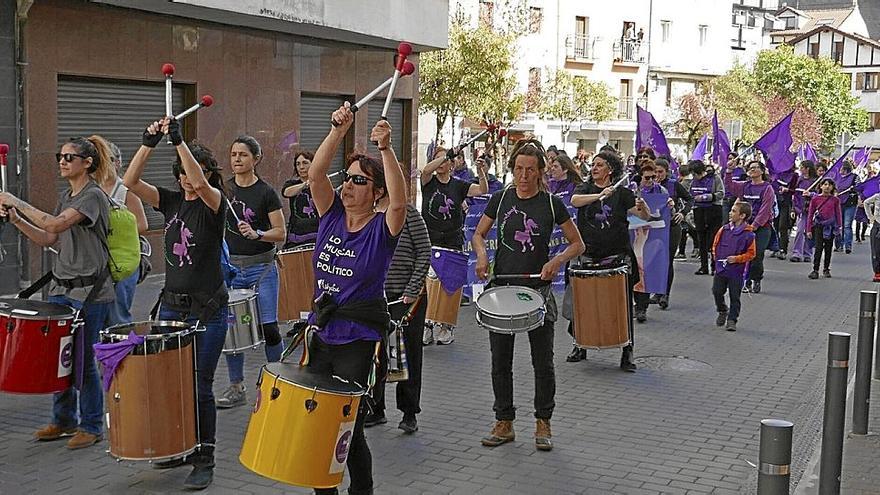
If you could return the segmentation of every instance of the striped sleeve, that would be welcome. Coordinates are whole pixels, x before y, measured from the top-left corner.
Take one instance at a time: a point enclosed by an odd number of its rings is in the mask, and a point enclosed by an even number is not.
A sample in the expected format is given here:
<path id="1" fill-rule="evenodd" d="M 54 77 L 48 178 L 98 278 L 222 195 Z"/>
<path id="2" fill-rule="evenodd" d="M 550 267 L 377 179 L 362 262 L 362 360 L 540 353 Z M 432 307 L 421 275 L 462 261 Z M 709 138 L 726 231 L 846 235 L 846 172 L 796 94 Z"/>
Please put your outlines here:
<path id="1" fill-rule="evenodd" d="M 405 223 L 400 235 L 394 255 L 386 277 L 385 288 L 386 295 L 392 300 L 404 295 L 415 297 L 420 293 L 430 260 L 430 242 L 428 238 L 427 229 L 418 211 L 408 204 Z M 424 252 L 427 245 L 427 253 Z"/>
<path id="2" fill-rule="evenodd" d="M 431 255 L 431 245 L 428 230 L 423 218 L 417 209 L 411 206 L 408 209 L 407 220 L 410 224 L 413 242 L 415 257 L 413 269 L 406 289 L 404 295 L 415 298 L 421 293 L 430 267 Z"/>

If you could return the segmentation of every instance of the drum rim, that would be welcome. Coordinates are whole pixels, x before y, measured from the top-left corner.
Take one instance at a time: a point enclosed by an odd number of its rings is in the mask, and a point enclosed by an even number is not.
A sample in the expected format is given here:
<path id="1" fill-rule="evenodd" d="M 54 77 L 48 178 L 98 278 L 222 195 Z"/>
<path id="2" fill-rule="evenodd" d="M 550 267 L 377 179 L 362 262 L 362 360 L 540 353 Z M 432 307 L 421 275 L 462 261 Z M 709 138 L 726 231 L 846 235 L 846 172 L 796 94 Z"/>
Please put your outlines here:
<path id="1" fill-rule="evenodd" d="M 479 312 L 476 316 L 477 321 L 480 326 L 492 332 L 503 334 L 515 334 L 528 332 L 536 329 L 540 327 L 544 324 L 546 316 L 546 311 L 542 311 L 541 319 L 530 328 L 513 330 L 509 329 L 503 329 L 490 325 L 484 323 L 481 319 Z"/>
<path id="2" fill-rule="evenodd" d="M 546 313 L 546 301 L 541 293 L 538 291 L 529 287 L 522 286 L 505 285 L 507 286 L 496 286 L 485 290 L 478 296 L 474 302 L 478 313 L 481 312 L 491 316 L 495 316 L 504 318 L 512 315 L 505 315 L 492 312 L 480 306 L 479 301 L 484 295 L 492 292 L 498 289 L 514 287 L 518 289 L 526 289 L 540 296 L 542 301 L 541 307 L 529 312 L 521 313 L 516 313 L 520 315 L 527 315 L 533 312 L 542 312 Z"/>
<path id="3" fill-rule="evenodd" d="M 439 250 L 452 252 L 457 253 L 464 255 L 466 255 L 465 251 L 463 250 L 459 250 L 437 246 L 431 246 L 432 251 L 435 250 Z"/>
<path id="4" fill-rule="evenodd" d="M 33 315 L 14 313 L 16 308 L 0 306 L 0 316 L 2 316 L 24 320 L 33 321 L 62 321 L 73 320 L 76 316 L 76 310 L 67 305 L 55 303 L 51 303 L 44 301 L 29 301 L 66 308 L 69 312 L 67 314 L 51 316 L 36 314 L 38 315 Z M 0 301 L 0 304 L 9 304 L 4 302 Z M 22 301 L 28 301 L 23 299 Z"/>
<path id="5" fill-rule="evenodd" d="M 230 299 L 227 306 L 231 306 L 245 302 L 249 302 L 257 298 L 259 294 L 255 290 L 247 288 L 235 288 L 229 290 Z M 238 300 L 234 301 L 230 300 L 233 293 L 250 293 L 245 298 Z"/>
<path id="6" fill-rule="evenodd" d="M 307 391 L 317 391 L 319 392 L 342 397 L 362 397 L 367 394 L 367 389 L 358 383 L 353 381 L 349 382 L 361 387 L 360 393 L 354 393 L 326 390 L 324 388 L 316 387 L 308 387 L 304 385 L 296 383 L 286 378 L 279 374 L 276 374 L 269 370 L 268 371 L 267 365 L 273 363 L 267 363 L 262 366 L 261 371 L 272 377 L 271 379 L 267 380 L 272 382 L 279 381 Z"/>
<path id="7" fill-rule="evenodd" d="M 301 245 L 281 250 L 276 252 L 276 256 L 280 256 L 284 254 L 292 254 L 309 251 L 314 251 L 316 243 L 306 243 Z"/>
<path id="8" fill-rule="evenodd" d="M 117 455 L 112 452 L 112 447 L 107 450 L 113 458 L 122 461 L 142 461 L 159 462 L 184 457 L 196 451 L 200 445 L 198 441 L 196 441 L 196 445 L 182 452 L 166 456 L 156 457 L 130 457 Z"/>
<path id="9" fill-rule="evenodd" d="M 139 325 L 147 323 L 151 326 L 168 327 L 176 327 L 183 328 L 183 330 L 176 332 L 158 334 L 142 335 L 146 340 L 163 340 L 175 336 L 185 337 L 193 333 L 204 327 L 198 327 L 176 320 L 143 320 L 134 322 L 120 324 L 114 325 L 100 331 L 100 335 L 108 338 L 112 338 L 112 336 L 127 337 L 129 333 L 123 334 L 110 331 L 114 329 L 129 327 L 133 328 Z"/>
<path id="10" fill-rule="evenodd" d="M 568 273 L 572 276 L 580 277 L 587 276 L 619 275 L 626 275 L 628 271 L 628 267 L 625 265 L 621 265 L 621 266 L 604 269 L 582 269 L 571 267 L 568 269 Z"/>

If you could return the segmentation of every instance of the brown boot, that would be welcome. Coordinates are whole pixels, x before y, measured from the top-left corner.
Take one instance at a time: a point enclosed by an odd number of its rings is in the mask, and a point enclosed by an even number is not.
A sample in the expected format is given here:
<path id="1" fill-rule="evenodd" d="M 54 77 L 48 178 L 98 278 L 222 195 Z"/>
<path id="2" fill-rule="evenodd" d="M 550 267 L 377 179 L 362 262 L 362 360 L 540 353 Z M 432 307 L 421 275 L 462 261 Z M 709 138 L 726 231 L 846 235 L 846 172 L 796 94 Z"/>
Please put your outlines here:
<path id="1" fill-rule="evenodd" d="M 535 445 L 537 450 L 546 451 L 550 451 L 553 447 L 551 439 L 552 433 L 551 435 L 550 419 L 537 419 L 536 422 Z"/>
<path id="2" fill-rule="evenodd" d="M 36 440 L 43 441 L 50 441 L 57 440 L 63 437 L 74 435 L 77 431 L 76 427 L 64 428 L 55 424 L 50 424 L 32 434 Z"/>
<path id="3" fill-rule="evenodd" d="M 508 420 L 497 420 L 492 430 L 488 436 L 482 438 L 481 442 L 483 446 L 492 447 L 498 446 L 515 440 L 515 434 L 512 427 L 512 421 Z"/>
<path id="4" fill-rule="evenodd" d="M 84 448 L 94 445 L 102 439 L 102 435 L 95 435 L 79 429 L 74 436 L 68 441 L 67 446 L 68 449 L 73 450 Z"/>

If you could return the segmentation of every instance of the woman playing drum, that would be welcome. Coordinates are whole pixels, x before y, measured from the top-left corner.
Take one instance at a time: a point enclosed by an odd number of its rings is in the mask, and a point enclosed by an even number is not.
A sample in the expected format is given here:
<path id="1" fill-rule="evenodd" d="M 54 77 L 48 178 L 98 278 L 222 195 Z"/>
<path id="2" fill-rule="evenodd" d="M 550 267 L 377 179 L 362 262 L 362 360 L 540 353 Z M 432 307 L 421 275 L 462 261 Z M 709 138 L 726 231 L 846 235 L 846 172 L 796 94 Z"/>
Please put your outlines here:
<path id="1" fill-rule="evenodd" d="M 179 123 L 172 118 L 166 117 L 149 125 L 143 134 L 142 145 L 133 158 L 124 177 L 125 185 L 146 203 L 160 211 L 165 219 L 164 249 L 166 265 L 165 285 L 161 295 L 160 319 L 186 321 L 192 323 L 201 322 L 206 328 L 196 334 L 199 450 L 184 459 L 153 463 L 156 468 L 168 468 L 190 463 L 194 468 L 183 484 L 188 489 L 203 489 L 210 485 L 213 478 L 216 420 L 216 410 L 212 388 L 214 375 L 225 340 L 227 328 L 227 305 L 228 295 L 220 264 L 227 204 L 222 192 L 222 180 L 216 160 L 210 150 L 197 144 L 184 145 Z M 172 170 L 180 189 L 175 191 L 149 184 L 141 179 L 147 160 L 155 147 L 162 139 L 166 133 L 178 152 Z"/>
<path id="2" fill-rule="evenodd" d="M 378 144 L 381 161 L 365 155 L 355 155 L 349 158 L 340 193 L 335 192 L 327 174 L 332 159 L 355 118 L 347 103 L 332 114 L 332 119 L 336 124 L 321 144 L 309 171 L 309 177 L 314 203 L 320 218 L 316 244 L 315 267 L 315 309 L 309 317 L 309 323 L 317 327 L 309 346 L 309 365 L 316 372 L 336 376 L 366 386 L 378 343 L 388 329 L 390 318 L 384 296 L 384 281 L 406 217 L 406 197 L 404 176 L 390 143 L 390 127 L 387 121 L 380 121 L 372 130 L 370 139 Z M 349 490 L 350 494 L 370 494 L 373 488 L 371 455 L 364 433 L 365 410 L 362 406 L 355 424 L 347 462 L 351 482 Z M 377 201 L 387 193 L 390 202 L 384 214 L 376 211 Z M 337 493 L 337 488 L 315 489 L 315 493 Z"/>
<path id="3" fill-rule="evenodd" d="M 260 313 L 259 323 L 265 340 L 265 352 L 268 363 L 280 360 L 283 344 L 277 321 L 277 312 L 279 288 L 278 272 L 274 262 L 275 252 L 275 243 L 283 241 L 285 237 L 284 219 L 280 199 L 273 188 L 256 175 L 255 169 L 262 157 L 261 145 L 251 136 L 244 135 L 236 138 L 230 149 L 230 161 L 234 177 L 227 182 L 226 192 L 229 196 L 231 208 L 226 217 L 227 239 L 232 264 L 239 269 L 231 285 L 233 289 L 250 289 L 256 287 Z M 215 402 L 218 408 L 230 408 L 246 403 L 246 396 L 244 382 L 244 352 L 226 354 L 230 385 Z"/>
<path id="4" fill-rule="evenodd" d="M 103 397 L 93 350 L 100 330 L 106 328 L 114 296 L 114 288 L 108 269 L 107 235 L 109 220 L 109 201 L 96 182 L 103 182 L 111 173 L 110 152 L 106 141 L 99 136 L 73 138 L 63 145 L 56 156 L 62 178 L 66 179 L 68 187 L 62 194 L 53 216 L 8 193 L 0 193 L 0 217 L 8 217 L 10 222 L 32 241 L 41 246 L 56 246 L 58 256 L 51 273 L 49 302 L 67 305 L 80 310 L 84 323 L 81 339 L 82 355 L 75 358 L 84 378 L 80 387 L 71 387 L 54 395 L 53 418 L 49 425 L 34 433 L 36 440 L 54 440 L 73 435 L 66 445 L 71 449 L 89 447 L 102 439 Z"/>
<path id="5" fill-rule="evenodd" d="M 590 179 L 576 189 L 571 203 L 578 208 L 577 227 L 586 244 L 585 255 L 594 260 L 599 260 L 609 257 L 624 257 L 629 267 L 628 295 L 631 302 L 633 298 L 632 288 L 638 280 L 638 271 L 630 243 L 628 230 L 629 224 L 627 216 L 630 212 L 645 220 L 649 219 L 649 211 L 643 199 L 637 199 L 632 191 L 624 187 L 612 187 L 615 181 L 619 180 L 623 172 L 623 165 L 616 153 L 604 151 L 594 157 Z M 635 371 L 636 367 L 632 361 L 633 345 L 629 344 L 623 348 L 620 366 L 625 371 Z M 586 351 L 577 348 L 568 358 L 569 362 L 586 359 Z M 630 337 L 632 342 L 632 319 L 628 322 Z"/>
<path id="6" fill-rule="evenodd" d="M 309 243 L 314 243 L 318 227 L 318 216 L 315 210 L 308 178 L 309 171 L 314 155 L 311 151 L 300 149 L 294 153 L 294 160 L 296 177 L 285 182 L 282 188 L 282 196 L 289 199 L 290 216 L 288 223 L 286 242 L 282 248 L 286 249 Z"/>
<path id="7" fill-rule="evenodd" d="M 494 275 L 540 274 L 540 279 L 518 278 L 493 281 L 493 284 L 526 286 L 540 291 L 544 297 L 546 311 L 543 325 L 528 332 L 535 378 L 535 416 L 537 420 L 535 439 L 537 450 L 552 450 L 550 420 L 555 404 L 555 376 L 553 362 L 554 324 L 557 312 L 551 289 L 552 280 L 566 262 L 583 252 L 584 244 L 562 200 L 546 191 L 543 180 L 547 161 L 543 147 L 538 140 L 525 139 L 518 142 L 511 154 L 508 166 L 513 169 L 514 185 L 492 195 L 471 241 L 477 254 L 476 276 L 485 280 L 490 272 L 486 248 L 486 237 L 494 223 L 498 223 L 497 234 L 498 242 L 494 263 Z M 515 335 L 490 332 L 489 337 L 492 359 L 492 375 L 496 423 L 488 436 L 482 439 L 482 445 L 493 447 L 515 440 L 512 422 L 515 418 L 512 365 Z M 569 246 L 553 258 L 549 259 L 549 242 L 555 225 L 560 225 Z"/>

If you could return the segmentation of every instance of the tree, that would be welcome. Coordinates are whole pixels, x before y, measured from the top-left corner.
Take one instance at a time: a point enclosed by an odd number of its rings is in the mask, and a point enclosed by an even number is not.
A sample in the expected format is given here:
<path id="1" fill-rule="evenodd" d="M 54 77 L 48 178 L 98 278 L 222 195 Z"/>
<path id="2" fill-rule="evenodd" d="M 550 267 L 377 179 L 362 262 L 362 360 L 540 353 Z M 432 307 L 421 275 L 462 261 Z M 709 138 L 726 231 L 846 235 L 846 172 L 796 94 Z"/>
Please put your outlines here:
<path id="1" fill-rule="evenodd" d="M 755 91 L 752 82 L 751 74 L 747 68 L 738 63 L 725 74 L 707 83 L 706 88 L 714 109 L 718 111 L 719 121 L 741 121 L 741 140 L 747 142 L 755 142 L 768 128 L 768 115 L 762 104 L 755 104 L 761 101 L 760 95 Z"/>
<path id="2" fill-rule="evenodd" d="M 816 144 L 821 142 L 823 136 L 822 127 L 817 115 L 803 104 L 797 103 L 793 104 L 781 96 L 777 95 L 764 100 L 764 107 L 768 115 L 768 124 L 774 125 L 791 112 L 794 111 L 791 128 L 791 133 L 793 140 L 793 147 L 796 148 L 800 146 L 804 143 Z"/>
<path id="3" fill-rule="evenodd" d="M 752 83 L 756 92 L 765 95 L 780 95 L 793 105 L 799 104 L 815 113 L 821 126 L 824 146 L 833 145 L 840 134 L 845 132 L 853 134 L 863 131 L 867 126 L 867 113 L 862 109 L 857 108 L 858 99 L 850 94 L 850 75 L 840 72 L 839 68 L 833 60 L 823 57 L 815 58 L 805 55 L 796 55 L 791 46 L 782 46 L 777 49 L 761 51 L 756 59 L 752 74 Z"/>
<path id="4" fill-rule="evenodd" d="M 671 125 L 672 129 L 680 135 L 685 136 L 685 145 L 689 152 L 693 150 L 701 136 L 710 129 L 714 110 L 710 93 L 705 85 L 699 85 L 695 91 L 681 96 L 678 101 L 678 117 Z"/>
<path id="5" fill-rule="evenodd" d="M 470 92 L 464 82 L 464 77 L 469 67 L 463 54 L 469 41 L 466 30 L 460 21 L 454 21 L 450 26 L 448 49 L 422 53 L 419 59 L 419 86 L 420 112 L 425 113 L 431 112 L 435 113 L 436 129 L 435 140 L 439 140 L 440 133 L 448 118 L 460 114 L 466 98 Z"/>
<path id="6" fill-rule="evenodd" d="M 604 82 L 592 81 L 584 77 L 578 77 L 565 70 L 557 70 L 549 75 L 545 84 L 546 88 L 541 95 L 538 113 L 543 118 L 548 117 L 562 122 L 563 143 L 566 143 L 573 124 L 580 121 L 593 121 L 597 123 L 611 119 L 615 110 L 617 99 L 611 95 L 609 87 Z"/>

